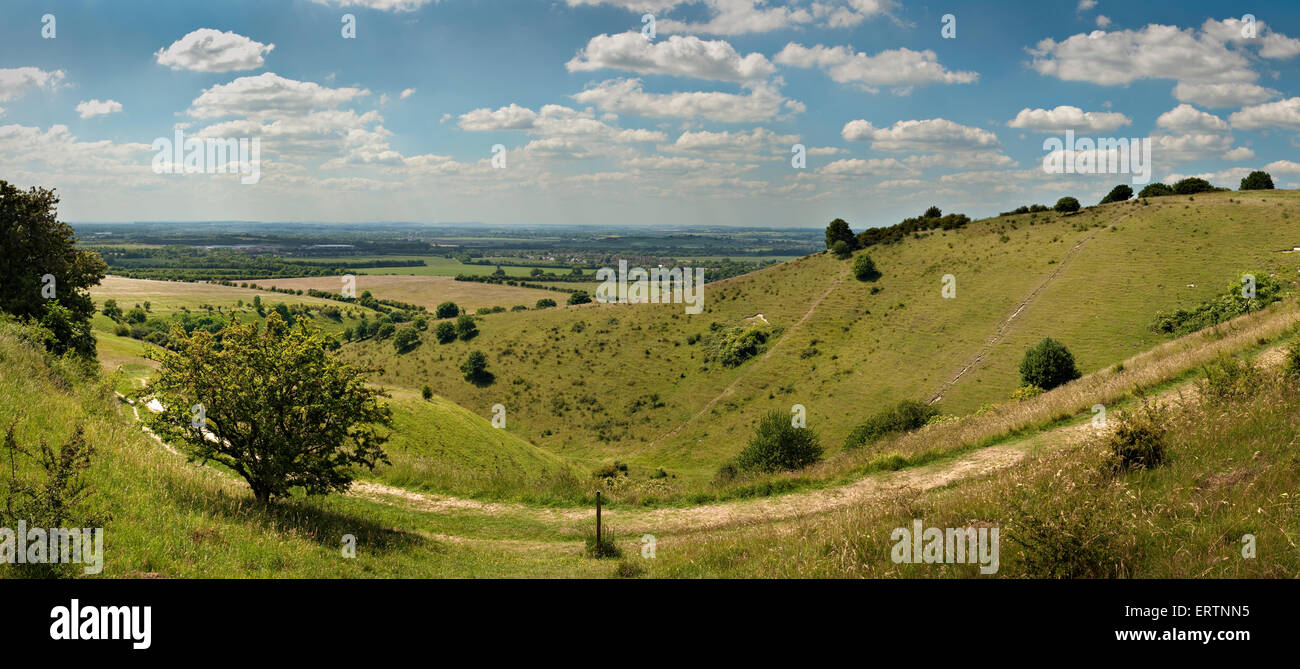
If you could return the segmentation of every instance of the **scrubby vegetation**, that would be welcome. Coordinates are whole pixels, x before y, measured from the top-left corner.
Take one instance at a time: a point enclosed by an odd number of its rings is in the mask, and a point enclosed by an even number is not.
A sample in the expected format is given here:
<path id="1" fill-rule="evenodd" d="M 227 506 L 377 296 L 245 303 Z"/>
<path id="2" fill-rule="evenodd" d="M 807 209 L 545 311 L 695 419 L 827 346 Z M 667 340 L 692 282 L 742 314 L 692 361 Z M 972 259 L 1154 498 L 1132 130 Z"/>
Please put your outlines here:
<path id="1" fill-rule="evenodd" d="M 783 411 L 774 409 L 765 414 L 760 420 L 750 441 L 737 457 L 736 461 L 740 470 L 754 472 L 770 472 L 799 469 L 820 460 L 823 450 L 816 433 L 808 427 L 793 427 L 791 417 Z"/>
<path id="2" fill-rule="evenodd" d="M 1243 281 L 1230 283 L 1220 296 L 1190 309 L 1180 309 L 1166 313 L 1158 313 L 1151 327 L 1155 332 L 1177 335 L 1181 335 L 1196 331 L 1260 309 L 1279 300 L 1288 293 L 1290 287 L 1275 276 L 1261 275 L 1243 275 Z"/>
<path id="3" fill-rule="evenodd" d="M 939 407 L 912 400 L 903 400 L 893 407 L 879 411 L 853 429 L 842 446 L 847 451 L 871 444 L 884 437 L 911 431 L 918 429 L 940 414 Z"/>

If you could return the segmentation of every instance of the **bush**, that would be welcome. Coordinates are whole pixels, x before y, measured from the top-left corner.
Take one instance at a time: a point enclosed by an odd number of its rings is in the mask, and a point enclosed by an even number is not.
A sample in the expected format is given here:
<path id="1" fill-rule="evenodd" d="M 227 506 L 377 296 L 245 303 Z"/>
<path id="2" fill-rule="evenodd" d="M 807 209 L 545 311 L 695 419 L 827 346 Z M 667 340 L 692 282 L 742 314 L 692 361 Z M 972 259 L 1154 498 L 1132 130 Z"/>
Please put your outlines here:
<path id="1" fill-rule="evenodd" d="M 1038 396 L 1046 391 L 1042 388 L 1033 384 L 1023 386 L 1012 393 L 1011 398 L 1013 400 L 1020 401 L 1029 399 Z"/>
<path id="2" fill-rule="evenodd" d="M 942 212 L 940 208 L 936 206 L 931 206 L 924 212 L 923 217 L 928 219 L 939 218 L 942 216 Z"/>
<path id="3" fill-rule="evenodd" d="M 1054 205 L 1054 210 L 1061 213 L 1071 213 L 1079 211 L 1080 207 L 1080 204 L 1076 198 L 1070 197 L 1063 197 Z"/>
<path id="4" fill-rule="evenodd" d="M 460 307 L 453 302 L 447 301 L 438 305 L 437 309 L 435 311 L 436 318 L 441 319 L 453 318 L 460 314 Z"/>
<path id="5" fill-rule="evenodd" d="M 1293 380 L 1300 380 L 1300 340 L 1297 340 L 1287 349 L 1283 369 L 1284 376 Z"/>
<path id="6" fill-rule="evenodd" d="M 587 292 L 580 290 L 573 293 L 571 293 L 567 301 L 567 305 L 577 305 L 589 303 L 591 302 L 591 298 Z"/>
<path id="7" fill-rule="evenodd" d="M 848 243 L 843 240 L 836 240 L 831 248 L 832 253 L 839 259 L 846 259 L 852 256 L 852 248 Z"/>
<path id="8" fill-rule="evenodd" d="M 542 298 L 537 301 L 535 305 L 537 309 L 543 309 L 558 306 L 555 300 L 548 298 Z"/>
<path id="9" fill-rule="evenodd" d="M 380 324 L 376 335 L 381 339 L 386 339 L 394 335 L 396 328 L 394 324 L 390 322 L 385 322 Z"/>
<path id="10" fill-rule="evenodd" d="M 1267 172 L 1259 171 L 1253 171 L 1241 180 L 1239 190 L 1245 191 L 1250 190 L 1269 190 L 1274 189 L 1274 184 L 1270 176 Z"/>
<path id="11" fill-rule="evenodd" d="M 431 400 L 433 396 L 433 392 L 430 386 L 424 385 L 421 392 L 422 398 L 426 401 Z"/>
<path id="12" fill-rule="evenodd" d="M 1202 381 L 1202 390 L 1207 397 L 1219 400 L 1245 399 L 1255 395 L 1262 381 L 1262 375 L 1259 369 L 1250 363 L 1225 355 L 1218 358 L 1213 362 L 1203 368 L 1205 377 Z"/>
<path id="13" fill-rule="evenodd" d="M 846 439 L 843 449 L 851 450 L 870 444 L 888 435 L 908 432 L 922 427 L 933 417 L 939 415 L 939 407 L 912 400 L 903 400 L 893 407 L 878 412 L 853 429 Z"/>
<path id="14" fill-rule="evenodd" d="M 1242 283 L 1229 283 L 1221 295 L 1190 310 L 1179 309 L 1171 313 L 1159 312 L 1150 327 L 1157 332 L 1182 335 L 1221 323 L 1241 315 L 1259 310 L 1281 299 L 1287 287 L 1283 280 L 1258 273 L 1255 284 L 1255 298 L 1249 298 L 1242 296 Z"/>
<path id="15" fill-rule="evenodd" d="M 1213 191 L 1214 187 L 1206 180 L 1195 177 L 1189 177 L 1176 182 L 1173 187 L 1174 193 L 1181 195 L 1188 195 L 1205 192 Z"/>
<path id="16" fill-rule="evenodd" d="M 792 425 L 790 415 L 780 410 L 772 410 L 761 419 L 747 446 L 738 456 L 737 465 L 741 470 L 764 472 L 799 469 L 820 460 L 823 450 L 814 431 L 808 428 L 797 428 Z"/>
<path id="17" fill-rule="evenodd" d="M 1036 346 L 1027 350 L 1019 368 L 1023 385 L 1037 386 L 1045 390 L 1049 390 L 1080 377 L 1080 373 L 1076 368 L 1073 356 L 1064 345 L 1050 338 L 1045 338 Z"/>
<path id="18" fill-rule="evenodd" d="M 441 344 L 446 344 L 455 340 L 457 336 L 456 328 L 454 323 L 450 321 L 442 321 L 436 327 L 434 333 L 436 340 Z"/>
<path id="19" fill-rule="evenodd" d="M 734 367 L 743 363 L 763 350 L 769 336 L 769 331 L 761 325 L 748 326 L 739 326 L 720 329 L 710 334 L 706 343 L 706 359 L 716 360 L 727 367 Z"/>
<path id="20" fill-rule="evenodd" d="M 872 259 L 865 253 L 861 253 L 854 261 L 852 269 L 855 277 L 860 281 L 873 281 L 877 279 L 881 276 Z"/>
<path id="21" fill-rule="evenodd" d="M 1125 414 L 1109 438 L 1108 449 L 1114 460 L 1114 467 L 1116 471 L 1136 469 L 1151 469 L 1161 464 L 1165 456 L 1167 430 L 1163 416 L 1158 407 L 1148 403 L 1133 413 Z"/>
<path id="22" fill-rule="evenodd" d="M 602 532 L 602 536 L 597 537 L 594 530 L 586 533 L 584 554 L 588 557 L 599 559 L 608 558 L 620 558 L 623 554 L 611 537 L 611 530 L 607 525 Z"/>
<path id="23" fill-rule="evenodd" d="M 455 330 L 458 337 L 463 340 L 467 340 L 471 339 L 478 334 L 477 326 L 473 316 L 467 314 L 457 317 L 455 324 Z"/>
<path id="24" fill-rule="evenodd" d="M 1166 196 L 1174 194 L 1174 190 L 1162 182 L 1157 182 L 1146 185 L 1139 193 L 1139 197 L 1142 198 Z"/>
<path id="25" fill-rule="evenodd" d="M 479 350 L 475 350 L 469 354 L 460 367 L 460 371 L 464 374 L 465 379 L 472 381 L 482 378 L 486 374 L 487 362 L 485 354 Z"/>
<path id="26" fill-rule="evenodd" d="M 420 343 L 420 338 L 417 330 L 413 327 L 403 327 L 395 336 L 393 342 L 395 352 L 400 355 L 408 352 L 417 347 Z"/>
<path id="27" fill-rule="evenodd" d="M 1123 202 L 1127 201 L 1133 197 L 1133 190 L 1128 184 L 1121 184 L 1114 187 L 1109 194 L 1104 197 L 1099 204 L 1105 204 L 1117 202 Z"/>
<path id="28" fill-rule="evenodd" d="M 1017 492 L 1011 501 L 1012 510 L 1004 536 L 1018 549 L 1020 573 L 1009 575 L 1034 578 L 1112 578 L 1129 574 L 1134 533 L 1129 530 L 1129 521 L 1121 502 L 1107 486 L 1107 474 L 1068 463 L 1055 469 L 1055 475 L 1035 478 L 1016 488 Z"/>

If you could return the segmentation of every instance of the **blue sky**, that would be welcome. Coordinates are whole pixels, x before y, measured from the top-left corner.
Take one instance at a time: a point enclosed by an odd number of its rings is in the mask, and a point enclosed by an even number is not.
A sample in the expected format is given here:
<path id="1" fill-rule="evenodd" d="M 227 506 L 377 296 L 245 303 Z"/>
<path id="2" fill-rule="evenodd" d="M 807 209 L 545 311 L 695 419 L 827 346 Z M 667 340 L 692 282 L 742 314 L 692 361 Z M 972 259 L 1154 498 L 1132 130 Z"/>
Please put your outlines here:
<path id="1" fill-rule="evenodd" d="M 884 0 L 553 0 L 278 0 L 214 2 L 9 1 L 0 41 L 0 180 L 58 188 L 66 220 L 463 221 L 506 223 L 817 226 L 841 216 L 857 227 L 890 224 L 931 204 L 977 216 L 1069 195 L 1091 203 L 1129 175 L 1046 174 L 1043 141 L 1073 129 L 1080 137 L 1151 137 L 1155 180 L 1197 175 L 1231 188 L 1251 169 L 1268 169 L 1280 187 L 1300 188 L 1300 7 L 1285 0 L 1252 4 L 1253 23 L 1234 2 L 1139 3 L 1102 0 L 925 3 Z M 156 138 L 171 138 L 175 128 L 206 138 L 260 138 L 260 181 L 247 185 L 231 174 L 157 174 L 152 167 Z M 806 148 L 806 167 L 790 164 L 794 144 Z M 343 15 L 355 17 L 356 38 L 343 38 Z M 641 35 L 646 12 L 655 15 L 655 38 Z M 506 148 L 504 169 L 491 165 L 496 143 Z M 940 34 L 950 13 L 956 37 Z"/>

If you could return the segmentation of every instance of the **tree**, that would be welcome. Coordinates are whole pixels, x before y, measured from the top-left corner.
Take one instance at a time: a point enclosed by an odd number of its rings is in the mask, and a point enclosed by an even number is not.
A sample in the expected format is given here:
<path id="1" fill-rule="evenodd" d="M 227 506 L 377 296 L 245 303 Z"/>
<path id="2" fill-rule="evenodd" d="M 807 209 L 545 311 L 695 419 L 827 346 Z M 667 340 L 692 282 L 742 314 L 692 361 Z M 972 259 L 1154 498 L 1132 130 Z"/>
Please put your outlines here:
<path id="1" fill-rule="evenodd" d="M 1262 171 L 1253 171 L 1241 180 L 1240 185 L 1240 190 L 1244 191 L 1249 190 L 1270 190 L 1274 189 L 1274 184 L 1269 173 Z"/>
<path id="2" fill-rule="evenodd" d="M 413 326 L 419 331 L 423 331 L 427 330 L 428 324 L 427 318 L 422 315 L 415 318 L 413 322 Z"/>
<path id="3" fill-rule="evenodd" d="M 457 336 L 455 324 L 450 321 L 442 321 L 435 327 L 435 337 L 440 344 L 444 344 L 449 343 L 455 340 Z"/>
<path id="4" fill-rule="evenodd" d="M 1076 198 L 1067 196 L 1060 199 L 1054 206 L 1054 210 L 1061 213 L 1071 213 L 1079 211 L 1080 207 L 1080 204 Z"/>
<path id="5" fill-rule="evenodd" d="M 56 208 L 59 200 L 54 191 L 36 187 L 23 191 L 0 179 L 0 310 L 26 320 L 41 322 L 56 305 L 60 312 L 50 318 L 68 324 L 57 336 L 72 338 L 48 341 L 47 346 L 57 353 L 71 351 L 86 357 L 95 356 L 95 342 L 89 324 L 95 313 L 95 307 L 87 290 L 104 278 L 108 266 L 97 253 L 76 248 L 76 240 L 72 227 L 57 220 Z"/>
<path id="6" fill-rule="evenodd" d="M 587 292 L 579 290 L 572 293 L 570 295 L 567 302 L 568 305 L 577 305 L 590 303 L 591 299 Z"/>
<path id="7" fill-rule="evenodd" d="M 555 300 L 548 298 L 542 298 L 537 301 L 535 305 L 537 309 L 541 309 L 553 307 L 557 306 Z"/>
<path id="8" fill-rule="evenodd" d="M 430 401 L 433 396 L 433 392 L 430 386 L 424 385 L 421 392 L 422 398 L 426 401 Z"/>
<path id="9" fill-rule="evenodd" d="M 1032 385 L 1049 390 L 1081 376 L 1075 365 L 1073 356 L 1064 345 L 1050 338 L 1045 338 L 1035 346 L 1026 351 L 1019 368 L 1022 379 L 1022 386 Z"/>
<path id="10" fill-rule="evenodd" d="M 815 432 L 808 428 L 797 428 L 792 425 L 791 415 L 779 410 L 773 410 L 763 416 L 749 442 L 737 459 L 737 463 L 742 470 L 764 472 L 798 469 L 813 463 L 820 459 L 823 449 Z"/>
<path id="11" fill-rule="evenodd" d="M 397 327 L 391 322 L 383 322 L 378 325 L 377 336 L 381 339 L 386 339 L 394 335 Z"/>
<path id="12" fill-rule="evenodd" d="M 116 322 L 121 322 L 124 318 L 124 314 L 114 299 L 109 299 L 104 302 L 102 313 L 107 317 Z"/>
<path id="13" fill-rule="evenodd" d="M 455 323 L 456 333 L 459 338 L 463 340 L 469 340 L 478 334 L 478 330 L 473 316 L 466 314 L 458 317 Z"/>
<path id="14" fill-rule="evenodd" d="M 441 319 L 452 318 L 458 316 L 460 313 L 460 307 L 453 302 L 447 301 L 438 305 L 435 314 L 436 318 Z"/>
<path id="15" fill-rule="evenodd" d="M 842 240 L 836 240 L 831 249 L 832 253 L 839 259 L 846 259 L 852 256 L 852 249 L 849 244 Z"/>
<path id="16" fill-rule="evenodd" d="M 1105 204 L 1117 202 L 1125 202 L 1132 198 L 1133 194 L 1132 188 L 1124 183 L 1116 186 L 1103 198 L 1099 204 Z"/>
<path id="17" fill-rule="evenodd" d="M 469 354 L 460 367 L 460 371 L 463 373 L 466 380 L 473 381 L 481 378 L 486 375 L 487 361 L 485 354 L 480 350 L 475 350 Z"/>
<path id="18" fill-rule="evenodd" d="M 1140 192 L 1138 197 L 1142 198 L 1155 197 L 1172 195 L 1174 190 L 1162 182 L 1157 182 L 1146 185 Z"/>
<path id="19" fill-rule="evenodd" d="M 852 269 L 855 277 L 860 281 L 873 281 L 881 276 L 872 259 L 865 253 L 861 253 L 854 261 Z"/>
<path id="20" fill-rule="evenodd" d="M 930 206 L 924 213 L 922 217 L 925 218 L 939 218 L 942 216 L 942 212 L 940 208 L 936 206 Z"/>
<path id="21" fill-rule="evenodd" d="M 838 218 L 830 222 L 826 228 L 825 241 L 827 249 L 833 249 L 834 245 L 836 241 L 844 241 L 852 251 L 856 246 L 856 237 L 850 228 L 848 223 L 842 219 Z"/>
<path id="22" fill-rule="evenodd" d="M 151 388 L 164 410 L 150 421 L 163 437 L 184 447 L 194 460 L 219 462 L 244 477 L 261 505 L 288 494 L 292 488 L 301 487 L 310 495 L 347 490 L 353 479 L 353 466 L 371 467 L 387 460 L 382 448 L 387 439 L 377 428 L 392 426 L 391 410 L 378 400 L 386 395 L 368 385 L 361 370 L 331 356 L 325 349 L 322 331 L 304 323 L 292 328 L 273 312 L 263 325 L 233 321 L 217 335 L 198 329 L 191 336 L 177 323 L 170 333 L 176 350 L 158 349 L 148 354 L 161 364 Z"/>
<path id="23" fill-rule="evenodd" d="M 397 354 L 404 354 L 417 347 L 420 343 L 420 339 L 417 328 L 412 327 L 404 327 L 398 331 L 393 341 L 393 345 Z"/>
<path id="24" fill-rule="evenodd" d="M 544 270 L 540 268 L 534 268 L 530 270 L 530 276 L 536 278 L 544 275 Z"/>
<path id="25" fill-rule="evenodd" d="M 1176 182 L 1173 187 L 1174 193 L 1181 195 L 1189 195 L 1204 192 L 1214 191 L 1214 187 L 1207 181 L 1203 179 L 1195 177 L 1189 177 Z"/>

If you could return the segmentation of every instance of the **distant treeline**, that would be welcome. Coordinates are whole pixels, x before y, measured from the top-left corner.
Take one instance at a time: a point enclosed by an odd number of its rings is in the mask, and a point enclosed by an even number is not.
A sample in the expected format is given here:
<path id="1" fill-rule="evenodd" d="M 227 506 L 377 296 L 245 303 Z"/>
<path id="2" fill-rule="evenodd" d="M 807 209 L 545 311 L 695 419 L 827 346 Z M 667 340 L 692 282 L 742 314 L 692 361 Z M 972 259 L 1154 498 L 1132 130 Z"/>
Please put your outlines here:
<path id="1" fill-rule="evenodd" d="M 375 298 L 369 291 L 363 291 L 359 297 L 348 297 L 338 293 L 314 289 L 293 289 L 261 286 L 255 283 L 239 283 L 237 287 L 301 296 L 305 295 L 318 298 L 332 300 L 350 304 L 356 304 L 383 313 L 390 313 L 392 309 L 406 311 L 423 312 L 427 310 L 424 306 L 395 300 Z M 211 282 L 236 288 L 236 283 L 229 281 Z"/>
<path id="2" fill-rule="evenodd" d="M 857 234 L 857 248 L 866 248 L 877 245 L 897 243 L 908 236 L 916 233 L 935 229 L 950 230 L 959 229 L 970 223 L 971 219 L 964 214 L 954 214 L 940 215 L 937 207 L 921 216 L 909 218 L 890 226 L 875 228 L 869 228 Z"/>
<path id="3" fill-rule="evenodd" d="M 453 278 L 457 281 L 465 281 L 499 285 L 504 285 L 546 290 L 569 293 L 585 292 L 579 289 L 568 288 L 535 283 L 531 283 L 498 275 L 473 275 L 459 274 Z"/>
<path id="4" fill-rule="evenodd" d="M 376 267 L 414 267 L 427 265 L 424 260 L 385 260 L 354 262 L 329 262 L 287 259 L 280 256 L 223 250 L 206 252 L 198 249 L 170 247 L 159 249 L 146 249 L 111 247 L 95 248 L 109 265 L 111 273 L 131 278 L 191 281 L 222 281 L 340 275 L 352 270 Z"/>

